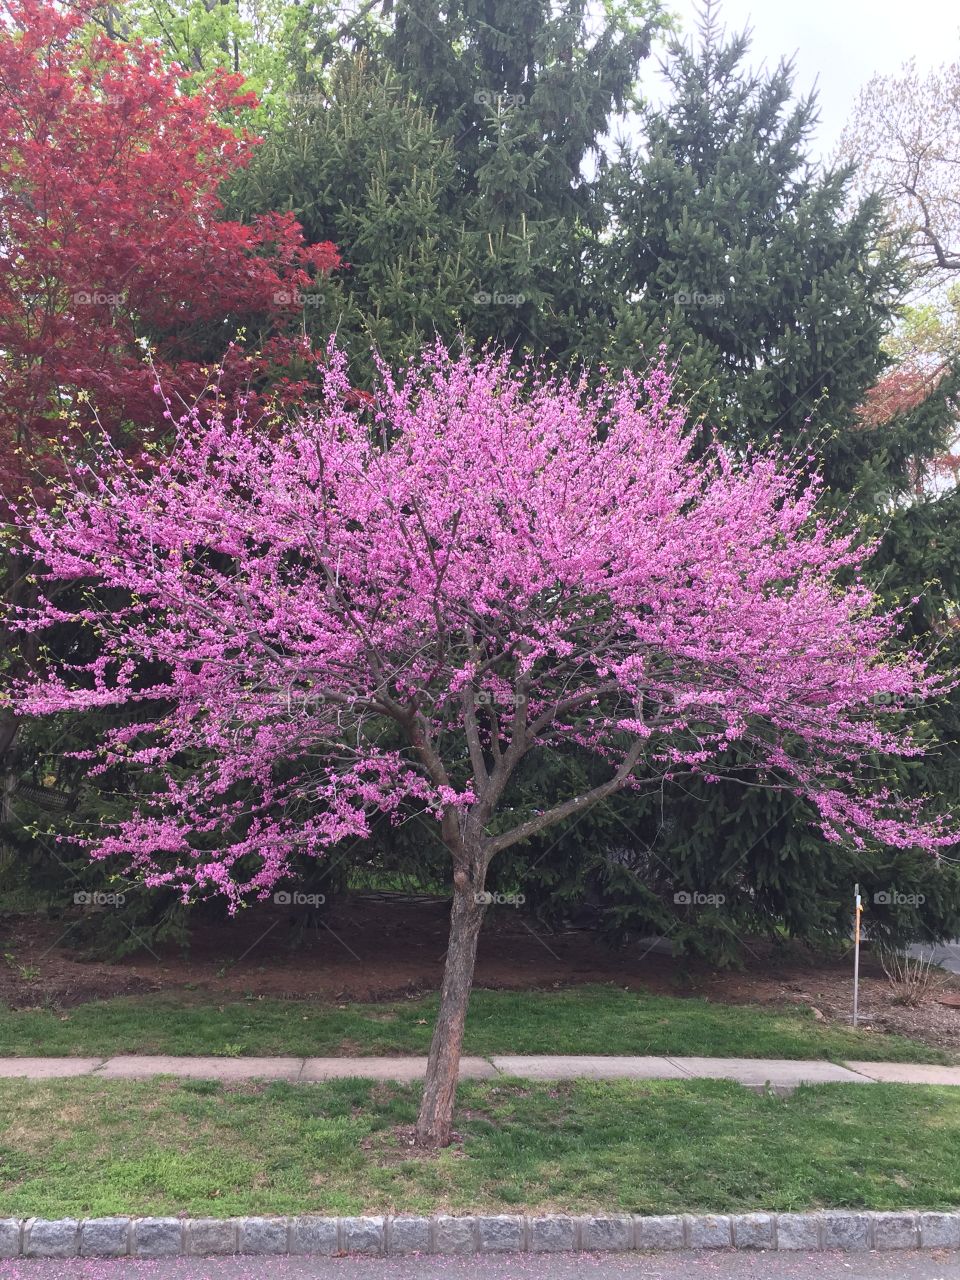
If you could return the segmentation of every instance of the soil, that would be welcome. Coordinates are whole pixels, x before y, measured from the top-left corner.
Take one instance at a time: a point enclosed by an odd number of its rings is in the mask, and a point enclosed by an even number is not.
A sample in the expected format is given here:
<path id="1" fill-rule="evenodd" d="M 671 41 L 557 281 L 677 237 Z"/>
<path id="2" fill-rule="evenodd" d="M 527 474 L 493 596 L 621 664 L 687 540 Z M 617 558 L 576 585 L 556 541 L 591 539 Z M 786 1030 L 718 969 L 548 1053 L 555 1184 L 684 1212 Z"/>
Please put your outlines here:
<path id="1" fill-rule="evenodd" d="M 246 910 L 234 919 L 198 928 L 186 956 L 176 948 L 147 949 L 119 961 L 92 960 L 69 945 L 75 915 L 52 921 L 23 915 L 0 918 L 0 1001 L 18 1009 L 43 1005 L 67 1008 L 96 999 L 153 992 L 181 993 L 184 999 L 219 1000 L 253 994 L 277 998 L 363 1001 L 388 1000 L 437 990 L 445 951 L 448 904 L 442 898 L 382 894 L 349 896 L 312 918 L 271 903 Z M 475 985 L 495 989 L 556 989 L 591 983 L 615 983 L 624 988 L 676 996 L 699 996 L 719 1003 L 814 1007 L 826 1022 L 849 1025 L 852 993 L 850 956 L 833 959 L 798 948 L 749 943 L 743 970 L 719 970 L 699 962 L 681 961 L 645 943 L 611 952 L 584 929 L 551 933 L 506 906 L 489 912 L 480 944 Z M 960 977 L 943 975 L 942 984 L 918 1007 L 901 1004 L 877 961 L 866 952 L 861 965 L 861 1023 L 875 1031 L 899 1033 L 948 1050 L 960 1050 Z M 956 996 L 953 1006 L 939 1002 Z"/>

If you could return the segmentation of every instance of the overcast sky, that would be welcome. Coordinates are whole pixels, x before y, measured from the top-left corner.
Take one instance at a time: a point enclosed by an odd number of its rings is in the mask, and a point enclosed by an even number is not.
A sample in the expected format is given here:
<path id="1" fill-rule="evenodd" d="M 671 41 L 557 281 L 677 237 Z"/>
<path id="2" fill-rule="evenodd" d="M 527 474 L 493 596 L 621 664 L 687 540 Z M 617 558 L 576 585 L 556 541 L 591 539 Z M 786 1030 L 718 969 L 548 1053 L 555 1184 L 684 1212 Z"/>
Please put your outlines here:
<path id="1" fill-rule="evenodd" d="M 795 55 L 798 89 L 805 91 L 817 83 L 821 114 L 817 151 L 830 154 L 861 87 L 874 73 L 893 73 L 912 56 L 923 69 L 960 58 L 960 4 L 955 0 L 721 0 L 720 19 L 729 30 L 741 30 L 746 24 L 753 28 L 752 62 L 776 64 L 781 55 Z M 668 5 L 687 29 L 694 29 L 699 5 L 693 0 L 668 0 Z"/>

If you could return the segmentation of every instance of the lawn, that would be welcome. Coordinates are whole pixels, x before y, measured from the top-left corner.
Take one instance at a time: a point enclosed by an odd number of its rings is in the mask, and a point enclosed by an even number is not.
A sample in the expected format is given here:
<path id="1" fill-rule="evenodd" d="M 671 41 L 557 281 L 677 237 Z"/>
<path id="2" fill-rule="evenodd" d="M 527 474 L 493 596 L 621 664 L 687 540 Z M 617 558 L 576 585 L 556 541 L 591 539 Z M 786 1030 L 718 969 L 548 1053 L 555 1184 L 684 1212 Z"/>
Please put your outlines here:
<path id="1" fill-rule="evenodd" d="M 477 990 L 472 997 L 464 1050 L 471 1054 L 517 1053 L 652 1054 L 950 1062 L 943 1052 L 905 1038 L 832 1026 L 816 1021 L 809 1010 L 720 1005 L 701 999 L 655 996 L 606 985 L 554 992 L 512 992 Z M 195 992 L 96 1001 L 65 1011 L 0 1009 L 0 1055 L 109 1055 L 138 1052 L 220 1056 L 273 1055 L 314 1056 L 424 1054 L 428 1049 L 436 1007 L 435 996 L 376 1004 L 333 1004 L 257 999 L 212 1004 Z"/>
<path id="2" fill-rule="evenodd" d="M 954 1208 L 960 1198 L 960 1090 L 896 1086 L 825 1085 L 800 1089 L 788 1099 L 756 1094 L 726 1082 L 677 1081 L 535 1084 L 516 1081 L 468 1082 L 458 1092 L 458 1145 L 435 1156 L 413 1156 L 404 1138 L 417 1110 L 418 1087 L 348 1080 L 315 1085 L 230 1086 L 165 1079 L 148 1082 L 65 1080 L 38 1082 L 0 1080 L 0 1215 L 39 1215 L 321 1213 L 613 1209 L 640 1213 L 755 1208 L 790 1210 L 818 1207 Z"/>

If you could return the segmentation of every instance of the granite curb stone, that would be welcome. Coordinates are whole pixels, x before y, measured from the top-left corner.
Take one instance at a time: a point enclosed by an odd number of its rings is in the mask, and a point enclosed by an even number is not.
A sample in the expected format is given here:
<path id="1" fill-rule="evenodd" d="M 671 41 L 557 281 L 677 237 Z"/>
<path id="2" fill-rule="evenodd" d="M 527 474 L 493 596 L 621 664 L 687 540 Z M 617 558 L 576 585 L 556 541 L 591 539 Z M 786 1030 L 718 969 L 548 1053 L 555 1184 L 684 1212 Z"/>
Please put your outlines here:
<path id="1" fill-rule="evenodd" d="M 202 1218 L 185 1221 L 186 1239 L 186 1253 L 196 1256 L 217 1255 L 227 1255 L 236 1253 L 238 1248 L 237 1220 L 230 1219 Z"/>
<path id="2" fill-rule="evenodd" d="M 79 1222 L 75 1219 L 69 1218 L 56 1220 L 30 1219 L 24 1224 L 23 1251 L 26 1257 L 62 1258 L 76 1256 L 79 1248 Z"/>
<path id="3" fill-rule="evenodd" d="M 960 1214 L 943 1212 L 924 1212 L 919 1215 L 922 1248 L 960 1248 Z"/>
<path id="4" fill-rule="evenodd" d="M 84 1257 L 119 1257 L 128 1255 L 130 1248 L 131 1222 L 129 1218 L 117 1217 L 105 1217 L 83 1220 L 81 1224 L 80 1241 L 80 1254 Z"/>
<path id="5" fill-rule="evenodd" d="M 15 1258 L 20 1256 L 22 1247 L 23 1224 L 20 1219 L 10 1218 L 2 1218 L 0 1222 L 0 1258 Z"/>
<path id="6" fill-rule="evenodd" d="M 434 1252 L 441 1254 L 472 1254 L 476 1252 L 476 1219 L 472 1216 L 441 1215 L 433 1219 L 434 1227 Z"/>
<path id="7" fill-rule="evenodd" d="M 184 1229 L 183 1220 L 173 1217 L 150 1217 L 135 1220 L 133 1226 L 131 1254 L 135 1257 L 151 1259 L 181 1255 L 184 1251 L 183 1244 Z"/>
<path id="8" fill-rule="evenodd" d="M 699 1249 L 730 1248 L 733 1244 L 731 1221 L 727 1215 L 689 1215 L 684 1215 L 685 1235 L 688 1248 Z"/>
<path id="9" fill-rule="evenodd" d="M 818 1250 L 821 1246 L 822 1217 L 820 1213 L 784 1213 L 776 1215 L 776 1227 L 777 1247 L 779 1251 L 794 1250 Z"/>
<path id="10" fill-rule="evenodd" d="M 479 1249 L 480 1253 L 501 1252 L 523 1252 L 525 1247 L 525 1227 L 524 1218 L 520 1215 L 481 1215 L 476 1218 Z"/>
<path id="11" fill-rule="evenodd" d="M 629 1251 L 633 1246 L 635 1232 L 633 1220 L 630 1216 L 601 1217 L 597 1216 L 582 1216 L 581 1221 L 581 1247 L 584 1251 L 609 1252 Z"/>
<path id="12" fill-rule="evenodd" d="M 285 1254 L 289 1252 L 289 1224 L 285 1218 L 250 1217 L 239 1220 L 239 1230 L 238 1251 L 242 1254 Z"/>
<path id="13" fill-rule="evenodd" d="M 552 1214 L 539 1217 L 530 1217 L 528 1221 L 529 1225 L 528 1245 L 530 1252 L 560 1252 L 575 1251 L 580 1247 L 578 1241 L 580 1222 L 575 1218 L 566 1215 Z"/>
<path id="14" fill-rule="evenodd" d="M 825 1249 L 854 1250 L 870 1249 L 872 1245 L 871 1235 L 872 1215 L 865 1213 L 838 1211 L 828 1211 L 823 1213 L 823 1244 Z"/>
<path id="15" fill-rule="evenodd" d="M 388 1255 L 402 1255 L 432 1252 L 432 1221 L 429 1217 L 401 1216 L 388 1219 L 386 1237 Z"/>
<path id="16" fill-rule="evenodd" d="M 298 1255 L 307 1254 L 316 1254 L 329 1256 L 337 1253 L 339 1249 L 338 1230 L 338 1219 L 312 1215 L 304 1215 L 293 1219 L 290 1226 L 290 1253 Z"/>
<path id="17" fill-rule="evenodd" d="M 684 1245 L 684 1221 L 680 1215 L 662 1215 L 635 1218 L 636 1234 L 636 1248 L 643 1250 L 669 1250 L 682 1249 Z"/>
<path id="18" fill-rule="evenodd" d="M 748 1213 L 731 1216 L 734 1248 L 756 1250 L 771 1250 L 776 1248 L 775 1223 L 773 1215 L 766 1213 Z"/>
<path id="19" fill-rule="evenodd" d="M 379 1256 L 385 1252 L 385 1219 L 381 1216 L 361 1216 L 340 1218 L 340 1236 L 341 1250 L 346 1253 Z"/>
<path id="20" fill-rule="evenodd" d="M 870 1215 L 873 1222 L 873 1247 L 878 1250 L 914 1249 L 920 1246 L 920 1215 L 908 1212 L 878 1212 Z"/>

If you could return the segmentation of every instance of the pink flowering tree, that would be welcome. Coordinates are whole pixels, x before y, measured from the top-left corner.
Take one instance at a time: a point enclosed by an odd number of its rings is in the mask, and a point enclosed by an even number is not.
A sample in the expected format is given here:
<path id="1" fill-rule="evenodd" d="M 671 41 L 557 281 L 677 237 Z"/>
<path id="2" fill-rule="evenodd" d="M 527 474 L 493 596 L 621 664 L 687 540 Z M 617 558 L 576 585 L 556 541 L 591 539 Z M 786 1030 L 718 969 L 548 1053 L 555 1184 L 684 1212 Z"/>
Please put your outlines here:
<path id="1" fill-rule="evenodd" d="M 288 874 L 293 853 L 325 854 L 340 842 L 368 834 L 372 815 L 427 811 L 450 857 L 453 891 L 449 944 L 417 1135 L 425 1146 L 449 1142 L 460 1053 L 491 859 L 625 787 L 649 790 L 697 774 L 714 779 L 734 765 L 745 781 L 788 790 L 813 802 L 828 840 L 937 850 L 957 839 L 949 820 L 903 802 L 878 781 L 877 761 L 920 751 L 874 713 L 878 704 L 927 698 L 939 691 L 917 654 L 892 651 L 897 619 L 881 614 L 860 572 L 869 550 L 817 514 L 819 486 L 796 466 L 759 453 L 738 459 L 688 431 L 663 369 L 594 387 L 515 369 L 496 356 L 454 358 L 438 347 L 396 377 L 383 369 L 372 404 L 357 406 L 343 356 L 332 351 L 321 411 L 280 432 L 236 414 L 183 417 L 170 450 L 131 463 L 104 442 L 95 467 L 74 465 L 52 506 L 21 515 L 18 538 L 52 597 L 15 620 L 26 631 L 79 621 L 98 638 L 99 658 L 75 670 L 65 663 L 17 691 L 30 715 L 124 705 L 135 719 L 107 733 L 95 768 L 135 762 L 168 778 L 128 819 L 89 837 L 93 857 L 119 858 L 149 885 L 175 885 L 183 892 L 263 898 Z M 511 784 L 524 757 L 543 751 L 593 753 L 605 780 L 540 810 L 519 808 Z M 76 606 L 64 611 L 62 584 L 72 583 Z M 183 780 L 184 759 L 205 761 Z"/>

